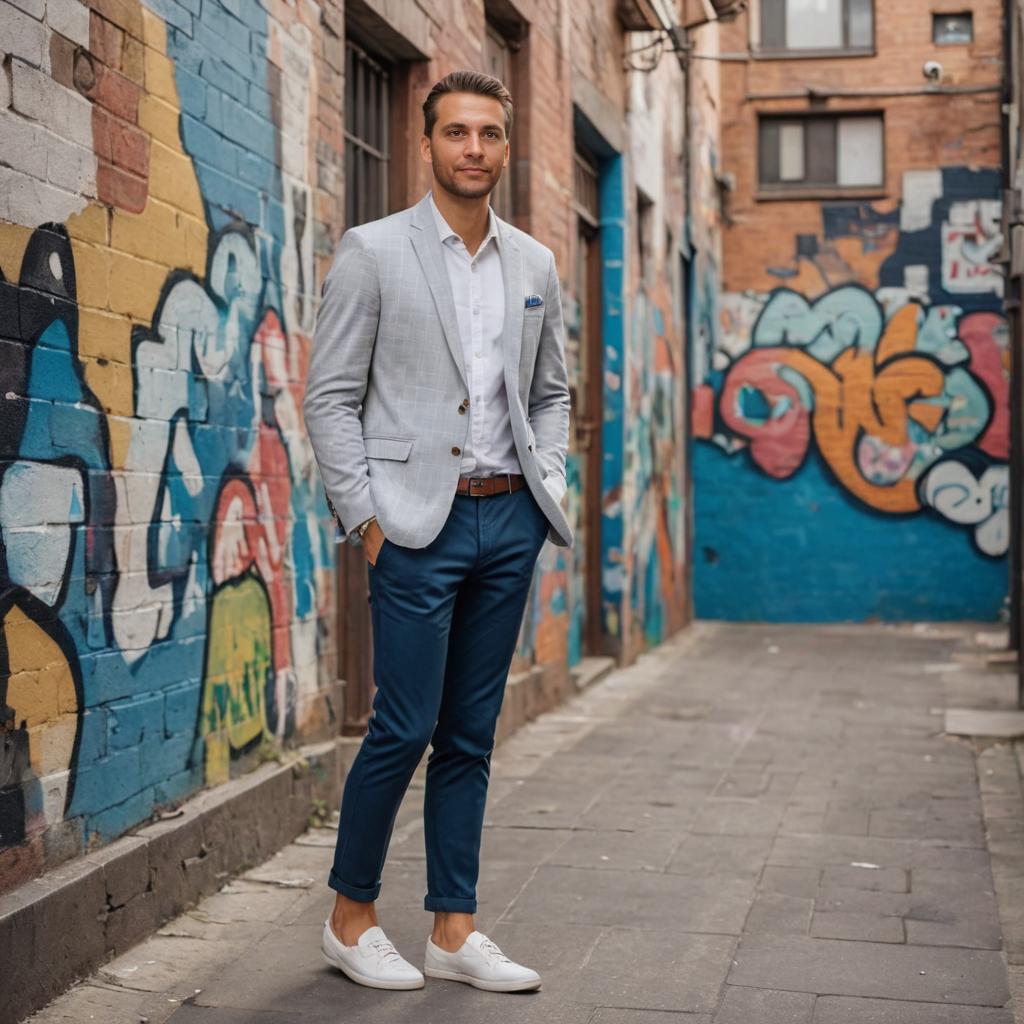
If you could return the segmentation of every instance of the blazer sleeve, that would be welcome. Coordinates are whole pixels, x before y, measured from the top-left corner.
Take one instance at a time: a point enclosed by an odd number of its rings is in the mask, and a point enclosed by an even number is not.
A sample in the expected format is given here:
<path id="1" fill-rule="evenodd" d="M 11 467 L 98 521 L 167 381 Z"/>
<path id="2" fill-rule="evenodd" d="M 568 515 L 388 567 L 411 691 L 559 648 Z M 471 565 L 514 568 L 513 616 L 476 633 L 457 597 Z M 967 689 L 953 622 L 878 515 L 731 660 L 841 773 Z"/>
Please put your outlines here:
<path id="1" fill-rule="evenodd" d="M 380 306 L 379 274 L 373 251 L 354 230 L 344 233 L 322 287 L 314 328 L 314 340 L 303 407 L 306 426 L 327 496 L 341 527 L 352 544 L 361 543 L 353 528 L 375 515 L 370 488 L 360 413 L 366 389 L 379 320 Z"/>
<path id="2" fill-rule="evenodd" d="M 529 396 L 529 414 L 536 441 L 536 454 L 549 473 L 560 473 L 564 480 L 569 428 L 570 400 L 565 359 L 565 342 L 559 283 L 552 254 L 546 284 L 545 309 Z"/>

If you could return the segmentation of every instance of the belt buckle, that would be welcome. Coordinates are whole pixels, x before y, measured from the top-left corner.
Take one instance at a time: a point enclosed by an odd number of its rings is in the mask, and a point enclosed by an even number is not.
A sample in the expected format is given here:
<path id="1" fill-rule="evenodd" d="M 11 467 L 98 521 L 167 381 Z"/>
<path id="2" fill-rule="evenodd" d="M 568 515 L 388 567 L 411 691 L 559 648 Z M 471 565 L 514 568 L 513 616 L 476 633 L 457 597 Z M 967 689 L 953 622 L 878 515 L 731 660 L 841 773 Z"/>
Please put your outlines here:
<path id="1" fill-rule="evenodd" d="M 485 478 L 470 478 L 470 495 L 475 493 L 479 496 L 484 494 Z"/>

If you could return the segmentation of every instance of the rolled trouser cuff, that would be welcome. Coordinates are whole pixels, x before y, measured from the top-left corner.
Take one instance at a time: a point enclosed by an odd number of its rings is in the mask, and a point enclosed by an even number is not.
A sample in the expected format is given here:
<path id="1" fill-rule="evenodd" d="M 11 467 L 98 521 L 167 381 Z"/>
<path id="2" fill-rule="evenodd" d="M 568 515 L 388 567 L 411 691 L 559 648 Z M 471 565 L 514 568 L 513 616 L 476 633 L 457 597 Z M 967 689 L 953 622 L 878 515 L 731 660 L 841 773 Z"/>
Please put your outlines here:
<path id="1" fill-rule="evenodd" d="M 362 888 L 351 885 L 345 882 L 332 870 L 329 875 L 328 884 L 330 888 L 353 900 L 361 902 L 372 902 L 378 898 L 381 888 L 380 883 L 371 888 Z"/>
<path id="2" fill-rule="evenodd" d="M 463 898 L 439 897 L 427 895 L 424 901 L 424 909 L 428 911 L 441 912 L 450 912 L 477 913 L 477 902 L 475 898 Z"/>

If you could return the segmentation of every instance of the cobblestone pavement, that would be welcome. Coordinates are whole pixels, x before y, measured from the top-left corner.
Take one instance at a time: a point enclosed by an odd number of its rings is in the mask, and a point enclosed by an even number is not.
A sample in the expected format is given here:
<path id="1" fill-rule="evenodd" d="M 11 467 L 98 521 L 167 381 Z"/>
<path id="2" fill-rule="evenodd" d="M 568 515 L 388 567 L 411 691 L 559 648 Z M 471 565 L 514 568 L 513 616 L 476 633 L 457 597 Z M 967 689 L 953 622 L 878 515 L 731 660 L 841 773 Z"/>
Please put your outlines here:
<path id="1" fill-rule="evenodd" d="M 477 924 L 510 955 L 542 972 L 541 992 L 506 996 L 430 979 L 421 991 L 383 992 L 358 986 L 321 963 L 318 937 L 333 896 L 324 885 L 335 837 L 330 829 L 315 829 L 97 973 L 32 1019 L 37 1024 L 96 1021 L 106 1024 L 316 1024 L 320 1022 L 414 1022 L 418 1024 L 775 1024 L 1013 1024 L 1010 996 L 1024 961 L 1024 845 L 1018 763 L 1013 746 L 978 744 L 941 735 L 943 703 L 974 671 L 961 654 L 968 627 L 765 627 L 702 623 L 523 729 L 495 752 L 484 839 Z M 379 908 L 381 923 L 404 955 L 420 965 L 432 917 L 421 909 L 425 882 L 421 824 L 422 765 L 394 833 Z"/>

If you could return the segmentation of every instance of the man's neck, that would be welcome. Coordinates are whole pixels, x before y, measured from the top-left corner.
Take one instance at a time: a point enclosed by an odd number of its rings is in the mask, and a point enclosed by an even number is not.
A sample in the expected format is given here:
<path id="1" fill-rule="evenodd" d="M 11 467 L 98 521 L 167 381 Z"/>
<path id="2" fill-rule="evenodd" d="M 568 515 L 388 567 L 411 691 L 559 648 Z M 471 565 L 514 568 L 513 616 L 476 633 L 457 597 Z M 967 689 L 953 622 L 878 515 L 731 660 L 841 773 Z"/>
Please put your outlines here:
<path id="1" fill-rule="evenodd" d="M 453 195 L 435 183 L 432 193 L 435 204 L 447 223 L 461 238 L 471 256 L 475 254 L 487 235 L 489 220 L 489 207 L 488 196 L 470 199 Z"/>

